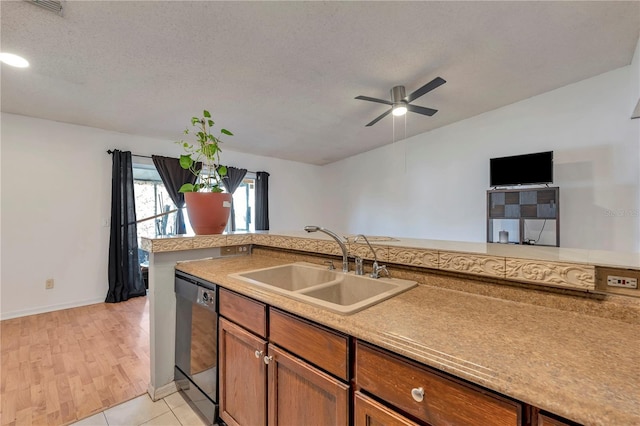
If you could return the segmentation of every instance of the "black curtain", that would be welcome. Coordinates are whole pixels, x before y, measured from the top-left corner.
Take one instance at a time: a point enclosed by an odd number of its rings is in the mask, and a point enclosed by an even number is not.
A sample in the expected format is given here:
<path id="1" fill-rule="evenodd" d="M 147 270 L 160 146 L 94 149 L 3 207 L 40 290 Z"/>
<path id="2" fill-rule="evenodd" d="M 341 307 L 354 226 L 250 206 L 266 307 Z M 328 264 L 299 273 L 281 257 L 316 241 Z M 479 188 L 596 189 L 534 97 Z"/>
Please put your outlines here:
<path id="1" fill-rule="evenodd" d="M 255 226 L 255 230 L 269 230 L 269 219 L 268 196 L 268 183 L 269 173 L 265 172 L 256 172 L 256 188 L 255 192 L 256 202 L 256 208 L 255 217 L 256 221 Z"/>
<path id="2" fill-rule="evenodd" d="M 195 184 L 197 177 L 190 170 L 181 168 L 179 159 L 167 157 L 152 155 L 152 159 L 166 189 L 171 199 L 178 209 L 176 217 L 176 234 L 185 234 L 186 230 L 182 208 L 185 204 L 184 194 L 179 192 L 180 187 L 186 183 Z"/>
<path id="3" fill-rule="evenodd" d="M 139 263 L 138 254 L 137 234 L 134 193 L 131 153 L 114 150 L 112 154 L 112 186 L 111 219 L 108 274 L 109 288 L 105 302 L 110 303 L 122 302 L 134 297 L 147 295 Z"/>
<path id="4" fill-rule="evenodd" d="M 222 183 L 224 187 L 229 193 L 233 194 L 242 182 L 247 172 L 247 169 L 241 169 L 229 166 L 228 165 L 226 176 L 222 177 Z M 236 230 L 235 218 L 235 214 L 233 202 L 232 198 L 230 218 L 231 220 L 231 232 Z"/>

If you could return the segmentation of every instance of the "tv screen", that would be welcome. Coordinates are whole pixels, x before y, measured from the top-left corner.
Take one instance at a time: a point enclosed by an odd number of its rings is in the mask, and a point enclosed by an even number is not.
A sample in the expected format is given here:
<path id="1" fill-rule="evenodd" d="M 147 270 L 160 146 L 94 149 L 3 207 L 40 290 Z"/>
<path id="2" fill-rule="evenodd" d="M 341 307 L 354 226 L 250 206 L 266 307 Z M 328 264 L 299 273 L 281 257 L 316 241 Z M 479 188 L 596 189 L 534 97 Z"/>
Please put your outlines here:
<path id="1" fill-rule="evenodd" d="M 490 159 L 490 186 L 494 187 L 499 186 L 504 186 L 534 184 L 548 184 L 553 182 L 553 151 L 522 155 L 496 158 Z"/>

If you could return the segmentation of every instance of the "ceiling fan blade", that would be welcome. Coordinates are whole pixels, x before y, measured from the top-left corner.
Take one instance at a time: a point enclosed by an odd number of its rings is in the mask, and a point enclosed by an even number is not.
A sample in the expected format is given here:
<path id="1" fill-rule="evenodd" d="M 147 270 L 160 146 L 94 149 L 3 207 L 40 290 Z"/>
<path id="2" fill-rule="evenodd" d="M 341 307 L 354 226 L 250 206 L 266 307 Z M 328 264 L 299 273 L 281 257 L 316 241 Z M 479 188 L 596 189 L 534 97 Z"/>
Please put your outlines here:
<path id="1" fill-rule="evenodd" d="M 407 107 L 408 111 L 409 111 L 429 116 L 433 116 L 438 110 L 419 106 L 409 104 Z"/>
<path id="2" fill-rule="evenodd" d="M 373 125 L 389 114 L 391 113 L 392 109 L 389 109 L 389 110 L 379 116 L 365 126 L 366 127 L 372 126 Z"/>
<path id="3" fill-rule="evenodd" d="M 431 81 L 423 86 L 412 93 L 407 97 L 407 102 L 411 102 L 419 97 L 447 82 L 440 77 L 437 77 Z"/>
<path id="4" fill-rule="evenodd" d="M 357 96 L 355 99 L 363 100 L 368 101 L 385 104 L 388 105 L 393 105 L 393 103 L 389 101 L 365 96 Z"/>

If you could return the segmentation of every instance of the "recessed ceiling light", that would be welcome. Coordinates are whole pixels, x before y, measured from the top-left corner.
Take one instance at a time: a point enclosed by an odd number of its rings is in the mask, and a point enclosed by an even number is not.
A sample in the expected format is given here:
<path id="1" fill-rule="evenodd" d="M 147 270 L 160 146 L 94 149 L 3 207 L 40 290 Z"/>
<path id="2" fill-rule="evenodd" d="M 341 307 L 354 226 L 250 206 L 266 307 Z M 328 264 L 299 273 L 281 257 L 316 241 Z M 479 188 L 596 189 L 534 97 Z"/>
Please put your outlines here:
<path id="1" fill-rule="evenodd" d="M 25 68 L 29 66 L 29 62 L 22 57 L 14 54 L 2 52 L 0 55 L 0 62 L 4 63 L 11 66 L 21 68 Z"/>

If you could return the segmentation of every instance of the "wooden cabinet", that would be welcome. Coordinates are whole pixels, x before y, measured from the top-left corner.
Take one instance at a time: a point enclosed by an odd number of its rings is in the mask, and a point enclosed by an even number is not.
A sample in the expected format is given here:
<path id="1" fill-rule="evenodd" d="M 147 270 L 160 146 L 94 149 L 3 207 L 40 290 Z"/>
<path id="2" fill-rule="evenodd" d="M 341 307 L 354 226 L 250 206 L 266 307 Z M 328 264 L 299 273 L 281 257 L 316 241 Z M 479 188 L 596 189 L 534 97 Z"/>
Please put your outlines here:
<path id="1" fill-rule="evenodd" d="M 355 373 L 357 386 L 411 415 L 433 426 L 448 425 L 519 426 L 522 420 L 522 405 L 479 388 L 450 378 L 433 370 L 409 361 L 389 352 L 359 342 L 356 346 L 356 358 Z"/>
<path id="2" fill-rule="evenodd" d="M 568 420 L 561 419 L 555 416 L 550 415 L 545 413 L 541 413 L 539 409 L 534 409 L 534 420 L 532 423 L 533 426 L 580 426 L 576 423 L 572 422 Z"/>
<path id="3" fill-rule="evenodd" d="M 221 290 L 219 311 L 221 316 L 219 323 L 220 417 L 230 426 L 289 425 L 349 425 L 349 385 L 345 382 L 348 378 L 348 337 L 277 310 L 271 310 L 269 325 L 266 305 L 226 290 Z"/>
<path id="4" fill-rule="evenodd" d="M 349 386 L 279 348 L 270 344 L 269 349 L 269 367 L 268 371 L 269 391 L 269 425 L 349 425 Z"/>
<path id="5" fill-rule="evenodd" d="M 569 421 L 565 422 L 531 407 L 364 342 L 356 341 L 346 335 L 222 288 L 219 299 L 219 342 L 220 418 L 230 426 L 303 425 L 407 426 L 421 424 L 455 426 L 483 425 L 490 426 L 575 426 Z M 357 391 L 350 397 L 350 380 Z"/>
<path id="6" fill-rule="evenodd" d="M 219 314 L 261 337 L 267 337 L 267 306 L 263 303 L 254 300 L 225 289 L 221 288 L 219 292 Z"/>
<path id="7" fill-rule="evenodd" d="M 347 336 L 276 309 L 270 308 L 270 334 L 269 341 L 281 347 L 345 381 L 348 380 L 349 343 Z"/>
<path id="8" fill-rule="evenodd" d="M 266 425 L 267 403 L 267 367 L 262 359 L 267 350 L 267 342 L 235 324 L 222 318 L 219 321 L 219 369 L 220 392 L 219 396 L 220 416 L 228 425 Z"/>
<path id="9" fill-rule="evenodd" d="M 541 414 L 538 416 L 538 420 L 537 425 L 540 426 L 569 426 L 569 424 L 555 419 Z"/>
<path id="10" fill-rule="evenodd" d="M 403 416 L 360 392 L 355 392 L 354 401 L 354 426 L 417 426 L 418 424 Z"/>
<path id="11" fill-rule="evenodd" d="M 222 288 L 219 292 L 219 311 L 220 315 L 218 336 L 219 342 L 219 393 L 220 417 L 230 426 L 261 425 L 266 424 L 267 414 L 267 367 L 264 361 L 267 351 L 267 316 L 265 304 Z"/>

